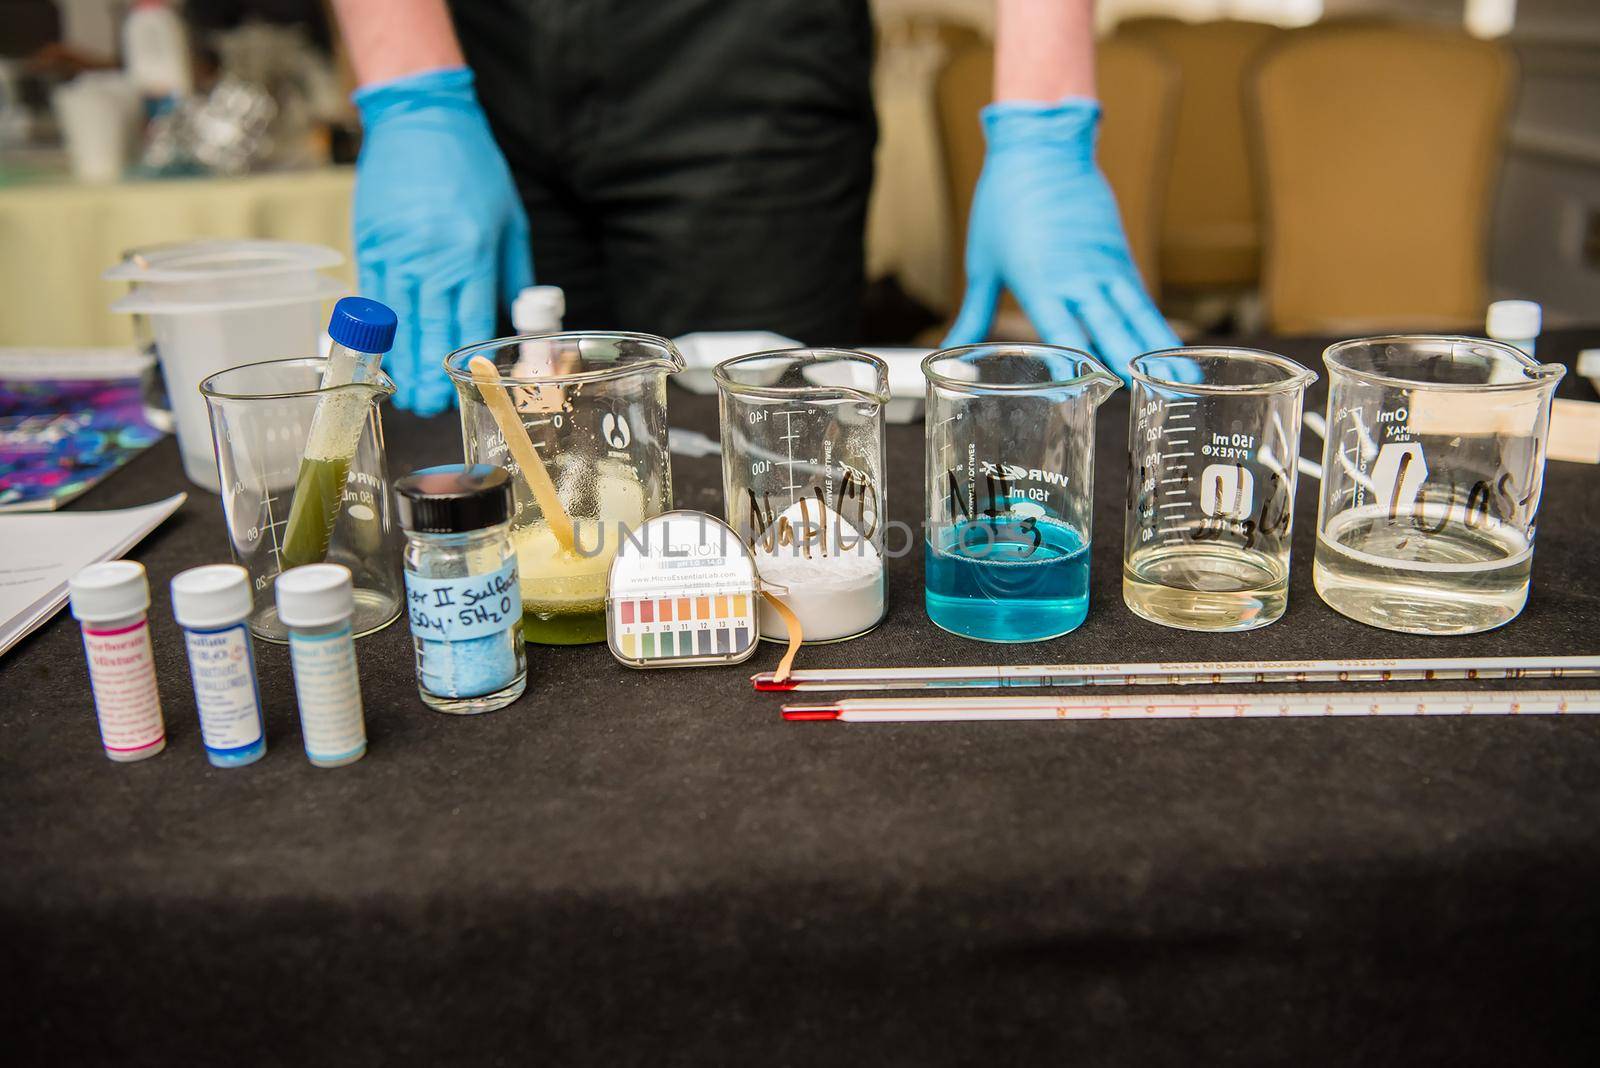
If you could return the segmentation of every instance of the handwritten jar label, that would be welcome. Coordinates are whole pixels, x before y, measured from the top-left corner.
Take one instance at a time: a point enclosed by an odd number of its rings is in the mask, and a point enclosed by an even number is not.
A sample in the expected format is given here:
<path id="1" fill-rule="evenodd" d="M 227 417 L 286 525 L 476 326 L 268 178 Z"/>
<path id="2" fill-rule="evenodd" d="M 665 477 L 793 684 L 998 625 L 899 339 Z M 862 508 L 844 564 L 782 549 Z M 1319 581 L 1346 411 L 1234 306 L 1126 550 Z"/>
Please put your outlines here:
<path id="1" fill-rule="evenodd" d="M 428 641 L 458 642 L 498 634 L 520 623 L 522 609 L 516 562 L 511 558 L 496 572 L 440 579 L 426 578 L 407 571 L 404 575 L 411 629 L 416 637 Z"/>

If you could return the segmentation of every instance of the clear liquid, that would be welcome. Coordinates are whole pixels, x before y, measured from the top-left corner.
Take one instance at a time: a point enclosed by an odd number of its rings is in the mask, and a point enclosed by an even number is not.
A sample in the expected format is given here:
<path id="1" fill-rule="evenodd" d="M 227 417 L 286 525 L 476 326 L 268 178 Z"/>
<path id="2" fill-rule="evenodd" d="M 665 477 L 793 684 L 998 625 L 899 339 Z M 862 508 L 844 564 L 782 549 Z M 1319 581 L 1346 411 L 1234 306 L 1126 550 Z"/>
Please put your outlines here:
<path id="1" fill-rule="evenodd" d="M 1355 509 L 1339 514 L 1318 537 L 1314 568 L 1315 587 L 1324 601 L 1342 614 L 1379 628 L 1420 634 L 1468 634 L 1499 627 L 1517 616 L 1525 605 L 1530 583 L 1532 546 L 1523 535 L 1506 526 L 1473 528 L 1453 516 L 1424 514 L 1417 519 L 1430 530 L 1419 530 L 1409 515 L 1391 521 L 1382 509 Z"/>
<path id="2" fill-rule="evenodd" d="M 941 532 L 925 546 L 925 607 L 932 622 L 952 633 L 990 642 L 1030 642 L 1056 637 L 1076 629 L 1086 618 L 1088 607 L 1089 545 L 1076 530 L 1056 521 L 1041 518 L 1031 525 L 1020 519 L 1006 518 L 963 523 Z"/>
<path id="3" fill-rule="evenodd" d="M 1263 627 L 1279 619 L 1286 609 L 1288 594 L 1288 562 L 1261 552 L 1228 545 L 1186 543 L 1139 550 L 1124 563 L 1123 586 L 1125 604 L 1137 615 L 1165 626 L 1198 631 L 1240 631 Z"/>

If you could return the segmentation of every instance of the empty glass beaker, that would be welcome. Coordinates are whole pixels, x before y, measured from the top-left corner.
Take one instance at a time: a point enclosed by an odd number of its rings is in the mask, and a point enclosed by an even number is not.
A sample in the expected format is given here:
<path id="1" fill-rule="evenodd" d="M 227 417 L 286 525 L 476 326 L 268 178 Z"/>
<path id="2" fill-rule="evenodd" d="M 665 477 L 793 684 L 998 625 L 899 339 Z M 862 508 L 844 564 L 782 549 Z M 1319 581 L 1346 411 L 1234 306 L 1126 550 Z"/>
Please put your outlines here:
<path id="1" fill-rule="evenodd" d="M 876 627 L 886 611 L 884 548 L 886 505 L 884 482 L 884 407 L 889 401 L 887 364 L 877 357 L 849 350 L 799 348 L 756 353 L 721 362 L 714 370 L 719 396 L 726 519 L 751 548 L 763 588 L 780 597 L 796 615 L 806 643 L 851 639 Z M 758 622 L 762 639 L 788 640 L 788 626 L 763 598 Z"/>
<path id="2" fill-rule="evenodd" d="M 1552 395 L 1566 368 L 1537 362 L 1512 345 L 1460 337 L 1393 336 L 1346 341 L 1329 347 L 1324 354 L 1330 382 L 1314 573 L 1317 592 L 1334 609 L 1356 620 L 1390 630 L 1429 634 L 1466 634 L 1501 626 L 1522 611 L 1529 590 L 1535 521 L 1541 493 Z"/>
<path id="3" fill-rule="evenodd" d="M 1049 345 L 993 343 L 935 351 L 921 364 L 927 380 L 926 434 L 927 524 L 925 535 L 926 608 L 931 621 L 952 633 L 992 642 L 1031 642 L 1059 636 L 1079 627 L 1087 615 L 1095 418 L 1097 407 L 1121 385 L 1120 380 L 1092 357 L 1077 350 Z"/>
<path id="4" fill-rule="evenodd" d="M 394 517 L 386 466 L 379 403 L 394 392 L 394 384 L 382 374 L 367 382 L 321 389 L 326 360 L 312 357 L 250 364 L 218 372 L 199 383 L 209 414 L 223 503 L 234 559 L 251 573 L 255 607 L 249 620 L 252 633 L 268 641 L 287 642 L 288 629 L 278 618 L 274 587 L 277 575 L 291 565 L 284 558 L 284 537 L 314 415 L 324 398 L 344 408 L 365 403 L 367 410 L 356 450 L 347 463 L 330 464 L 322 477 L 304 483 L 309 491 L 341 498 L 335 507 L 319 501 L 318 514 L 337 513 L 324 561 L 347 566 L 354 582 L 355 610 L 352 625 L 356 637 L 381 629 L 398 617 L 402 603 L 400 566 L 401 540 Z"/>
<path id="5" fill-rule="evenodd" d="M 1165 625 L 1191 630 L 1248 631 L 1281 618 L 1287 604 L 1292 519 L 1304 390 L 1318 376 L 1283 356 L 1246 349 L 1194 347 L 1147 354 L 1133 359 L 1123 577 L 1123 600 L 1138 616 Z M 1191 383 L 1173 376 L 1176 368 L 1189 368 Z"/>
<path id="6" fill-rule="evenodd" d="M 512 529 L 522 590 L 525 640 L 545 644 L 580 644 L 606 641 L 605 604 L 608 572 L 622 540 L 648 519 L 672 508 L 665 377 L 684 368 L 683 358 L 669 341 L 652 335 L 602 332 L 566 332 L 498 339 L 459 349 L 444 364 L 458 390 L 465 462 L 498 465 L 512 473 L 515 502 Z M 520 426 L 508 429 L 525 440 L 512 443 L 471 369 L 478 356 L 493 364 Z M 518 454 L 534 457 L 548 477 L 571 526 L 573 545 L 564 545 L 564 523 L 547 518 L 529 479 L 543 479 L 538 471 L 524 473 Z"/>

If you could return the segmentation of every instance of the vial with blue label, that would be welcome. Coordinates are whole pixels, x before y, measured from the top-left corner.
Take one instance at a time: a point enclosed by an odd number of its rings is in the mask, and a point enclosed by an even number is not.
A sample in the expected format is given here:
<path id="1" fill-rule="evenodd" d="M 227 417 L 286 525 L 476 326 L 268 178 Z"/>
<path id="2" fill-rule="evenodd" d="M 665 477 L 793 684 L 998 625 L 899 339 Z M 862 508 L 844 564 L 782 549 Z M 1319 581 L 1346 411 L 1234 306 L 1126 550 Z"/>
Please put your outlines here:
<path id="1" fill-rule="evenodd" d="M 252 645 L 247 621 L 253 607 L 250 577 L 243 567 L 229 563 L 194 567 L 175 576 L 170 585 L 174 618 L 184 632 L 204 748 L 211 765 L 225 768 L 249 765 L 261 759 L 266 751 L 263 717 Z"/>
<path id="2" fill-rule="evenodd" d="M 352 573 L 341 564 L 306 564 L 281 573 L 274 584 L 279 618 L 289 629 L 289 647 L 305 748 L 309 762 L 318 767 L 341 767 L 361 759 L 368 750 L 352 628 L 354 601 Z"/>
<path id="3" fill-rule="evenodd" d="M 401 479 L 395 486 L 400 522 L 408 539 L 403 561 L 408 617 L 413 632 L 419 693 L 424 703 L 437 711 L 456 714 L 476 714 L 500 709 L 518 699 L 526 687 L 526 661 L 521 627 L 522 605 L 516 554 L 510 539 L 512 492 L 509 474 L 495 465 L 455 465 L 426 468 Z"/>

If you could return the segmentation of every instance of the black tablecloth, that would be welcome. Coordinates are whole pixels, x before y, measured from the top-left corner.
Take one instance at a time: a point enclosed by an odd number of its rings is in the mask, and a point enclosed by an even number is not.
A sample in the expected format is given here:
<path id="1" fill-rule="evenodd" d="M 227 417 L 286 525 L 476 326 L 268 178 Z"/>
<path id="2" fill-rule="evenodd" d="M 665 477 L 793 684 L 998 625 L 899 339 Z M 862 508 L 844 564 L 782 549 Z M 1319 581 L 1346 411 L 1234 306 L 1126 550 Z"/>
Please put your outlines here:
<path id="1" fill-rule="evenodd" d="M 529 693 L 509 710 L 466 720 L 430 713 L 416 699 L 405 623 L 357 643 L 372 749 L 351 768 L 317 770 L 302 755 L 285 650 L 257 644 L 271 750 L 258 766 L 218 771 L 205 762 L 166 584 L 178 569 L 228 558 L 218 499 L 184 484 L 169 440 L 88 496 L 84 508 L 118 507 L 190 489 L 184 509 L 135 551 L 155 585 L 154 634 L 170 741 L 164 755 L 120 767 L 101 755 L 76 625 L 64 613 L 0 662 L 0 1047 L 11 1061 L 155 1063 L 642 1062 L 747 1063 L 1047 1061 L 1085 1063 L 1534 1063 L 1593 1058 L 1600 898 L 1600 718 L 1196 721 L 883 726 L 782 723 L 778 696 L 752 694 L 748 674 L 777 660 L 771 647 L 742 668 L 633 672 L 598 647 L 532 650 Z M 1529 605 L 1513 625 L 1470 639 L 1417 639 L 1365 628 L 1325 608 L 1310 585 L 1315 483 L 1301 486 L 1290 610 L 1277 625 L 1236 637 L 1186 634 L 1139 621 L 1121 604 L 1119 578 L 1127 405 L 1120 395 L 1101 410 L 1091 614 L 1079 632 L 1038 646 L 994 647 L 947 636 L 926 621 L 918 554 L 893 563 L 889 619 L 864 639 L 802 654 L 802 665 L 1592 652 L 1600 613 L 1592 531 L 1600 517 L 1600 470 L 1562 462 L 1549 465 Z M 454 416 L 427 421 L 386 412 L 392 473 L 460 458 Z M 922 426 L 890 428 L 889 510 L 910 523 L 921 515 Z M 718 462 L 674 459 L 678 506 L 721 512 Z M 715 431 L 715 401 L 673 389 L 673 424 Z M 1568 361 L 1593 333 L 1547 336 L 1542 352 Z M 1320 370 L 1320 343 L 1283 341 L 1277 348 Z M 1572 377 L 1561 395 L 1593 399 L 1589 384 Z"/>

